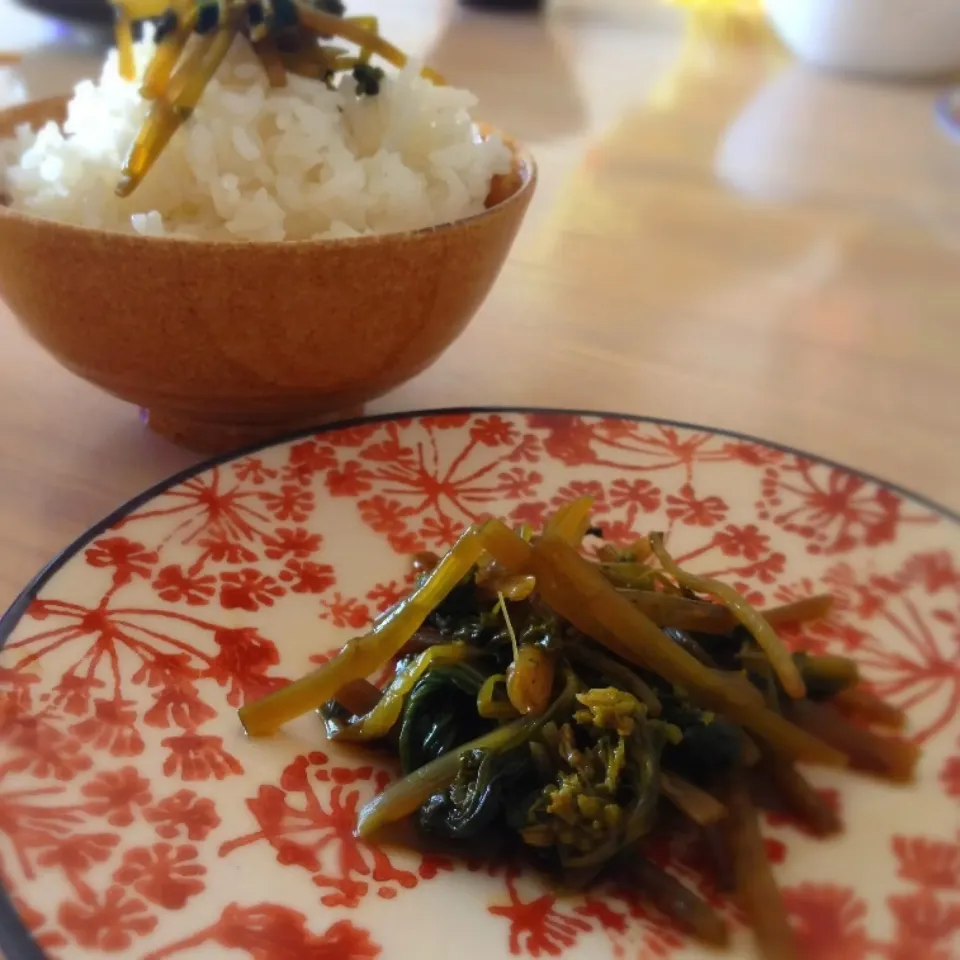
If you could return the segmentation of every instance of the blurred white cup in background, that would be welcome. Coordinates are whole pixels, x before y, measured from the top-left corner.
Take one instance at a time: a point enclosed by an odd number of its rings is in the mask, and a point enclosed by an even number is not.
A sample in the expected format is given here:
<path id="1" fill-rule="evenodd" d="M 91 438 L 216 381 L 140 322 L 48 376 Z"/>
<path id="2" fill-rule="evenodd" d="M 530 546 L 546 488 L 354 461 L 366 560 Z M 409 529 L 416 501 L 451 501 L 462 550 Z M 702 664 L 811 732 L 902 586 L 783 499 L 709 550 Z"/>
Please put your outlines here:
<path id="1" fill-rule="evenodd" d="M 960 71 L 960 0 L 767 0 L 767 11 L 772 26 L 785 44 L 800 58 L 822 68 L 870 76 L 905 79 L 925 79 Z"/>

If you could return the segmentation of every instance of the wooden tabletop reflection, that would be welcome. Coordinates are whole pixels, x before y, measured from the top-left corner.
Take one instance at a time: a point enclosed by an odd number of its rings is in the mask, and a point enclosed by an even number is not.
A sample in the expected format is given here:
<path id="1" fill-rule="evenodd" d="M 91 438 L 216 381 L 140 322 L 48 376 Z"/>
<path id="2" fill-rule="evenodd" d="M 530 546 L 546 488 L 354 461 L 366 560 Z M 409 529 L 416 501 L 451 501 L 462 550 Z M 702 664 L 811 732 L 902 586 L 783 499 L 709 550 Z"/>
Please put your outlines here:
<path id="1" fill-rule="evenodd" d="M 482 116 L 531 144 L 541 166 L 541 186 L 526 225 L 495 290 L 468 331 L 432 369 L 370 407 L 372 412 L 464 404 L 561 406 L 646 414 L 743 431 L 843 461 L 960 509 L 960 147 L 936 124 L 936 87 L 876 85 L 814 74 L 765 45 L 685 44 L 679 18 L 652 1 L 600 0 L 552 3 L 550 17 L 532 20 L 462 13 L 452 0 L 364 0 L 392 38 L 480 96 Z M 0 606 L 5 606 L 45 561 L 122 501 L 196 459 L 145 432 L 137 411 L 63 371 L 26 337 L 0 303 Z M 61 92 L 99 68 L 104 39 L 70 32 L 0 0 L 0 52 L 24 52 L 20 67 L 0 67 L 0 104 Z"/>

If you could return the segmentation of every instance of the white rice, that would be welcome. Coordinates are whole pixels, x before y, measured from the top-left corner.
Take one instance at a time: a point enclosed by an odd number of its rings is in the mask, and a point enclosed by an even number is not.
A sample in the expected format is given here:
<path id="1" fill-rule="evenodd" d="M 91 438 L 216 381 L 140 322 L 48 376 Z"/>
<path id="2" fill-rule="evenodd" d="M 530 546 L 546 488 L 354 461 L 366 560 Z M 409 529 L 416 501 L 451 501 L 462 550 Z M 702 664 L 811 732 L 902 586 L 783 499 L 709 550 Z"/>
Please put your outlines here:
<path id="1" fill-rule="evenodd" d="M 14 140 L 0 141 L 0 189 L 14 209 L 71 224 L 146 235 L 260 241 L 336 238 L 423 228 L 481 212 L 493 177 L 510 171 L 511 155 L 499 137 L 481 138 L 469 114 L 477 99 L 467 91 L 436 86 L 420 77 L 415 63 L 385 79 L 376 97 L 358 98 L 349 74 L 332 91 L 320 83 L 291 75 L 287 87 L 273 90 L 248 44 L 238 41 L 203 97 L 191 120 L 176 135 L 157 164 L 130 198 L 121 200 L 113 193 L 125 155 L 149 109 L 138 94 L 139 83 L 126 83 L 118 75 L 116 51 L 109 54 L 99 81 L 82 81 L 75 89 L 62 130 L 52 122 L 35 133 L 21 126 Z M 154 52 L 149 36 L 135 50 L 139 77 Z"/>

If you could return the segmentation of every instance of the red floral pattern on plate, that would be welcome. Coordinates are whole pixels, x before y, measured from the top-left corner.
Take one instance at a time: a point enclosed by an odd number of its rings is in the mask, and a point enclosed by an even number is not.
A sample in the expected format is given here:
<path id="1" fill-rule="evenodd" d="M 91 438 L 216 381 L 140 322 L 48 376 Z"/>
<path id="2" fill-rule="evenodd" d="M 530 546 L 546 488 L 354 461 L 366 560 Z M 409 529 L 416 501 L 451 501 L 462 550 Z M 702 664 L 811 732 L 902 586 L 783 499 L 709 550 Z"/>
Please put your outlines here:
<path id="1" fill-rule="evenodd" d="M 590 493 L 606 538 L 622 543 L 660 528 L 685 566 L 735 582 L 755 603 L 778 603 L 825 589 L 838 595 L 831 617 L 790 639 L 807 648 L 855 655 L 876 691 L 904 707 L 926 752 L 919 786 L 904 792 L 834 774 L 814 774 L 848 824 L 841 838 L 820 843 L 783 818 L 768 817 L 768 849 L 778 868 L 804 960 L 949 960 L 960 955 L 960 564 L 960 525 L 874 482 L 799 455 L 704 430 L 617 418 L 553 413 L 453 412 L 362 423 L 275 446 L 201 472 L 130 510 L 84 545 L 42 585 L 17 622 L 8 617 L 0 664 L 0 874 L 24 923 L 47 954 L 82 958 L 116 954 L 159 960 L 218 949 L 257 959 L 359 960 L 420 957 L 426 935 L 438 949 L 456 941 L 465 956 L 679 958 L 702 954 L 633 892 L 610 889 L 562 899 L 531 876 L 376 846 L 352 836 L 356 808 L 387 785 L 394 772 L 379 759 L 325 743 L 318 724 L 307 718 L 275 742 L 248 742 L 238 730 L 234 710 L 315 664 L 404 593 L 412 581 L 402 554 L 419 549 L 444 550 L 466 524 L 493 514 L 536 525 L 564 498 Z M 738 910 L 698 869 L 706 853 L 679 838 L 655 858 L 735 920 Z M 460 939 L 465 911 L 472 911 L 469 940 Z"/>
<path id="2" fill-rule="evenodd" d="M 356 907 L 374 886 L 377 896 L 392 900 L 400 890 L 415 887 L 419 879 L 414 872 L 397 867 L 387 852 L 354 836 L 357 812 L 360 805 L 384 788 L 391 778 L 390 772 L 367 765 L 352 769 L 330 765 L 328 754 L 315 751 L 294 760 L 282 773 L 279 786 L 262 786 L 255 797 L 245 801 L 260 830 L 225 842 L 219 851 L 221 858 L 263 840 L 274 848 L 278 864 L 300 866 L 311 874 L 312 882 L 322 891 L 321 902 L 326 906 Z M 436 860 L 421 858 L 419 876 L 430 878 L 436 875 Z"/>
<path id="3" fill-rule="evenodd" d="M 216 944 L 226 948 L 246 951 L 251 960 L 372 960 L 381 954 L 380 947 L 371 941 L 369 934 L 349 921 L 338 921 L 319 936 L 310 933 L 305 916 L 284 907 L 265 903 L 245 909 L 233 904 L 226 909 L 218 921 L 189 937 L 149 954 L 145 960 L 158 960 L 179 955 L 188 955 L 200 947 Z"/>

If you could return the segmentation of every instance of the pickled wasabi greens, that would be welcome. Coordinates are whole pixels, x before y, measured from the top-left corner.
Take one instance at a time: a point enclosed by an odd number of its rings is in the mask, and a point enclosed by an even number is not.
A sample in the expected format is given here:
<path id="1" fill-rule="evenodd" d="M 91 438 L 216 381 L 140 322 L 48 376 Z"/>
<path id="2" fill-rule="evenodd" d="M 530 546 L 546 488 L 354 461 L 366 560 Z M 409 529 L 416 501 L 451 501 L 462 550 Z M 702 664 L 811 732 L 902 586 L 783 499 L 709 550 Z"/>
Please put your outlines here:
<path id="1" fill-rule="evenodd" d="M 898 782 L 911 781 L 919 754 L 913 744 L 874 729 L 902 727 L 903 715 L 865 690 L 854 661 L 789 650 L 776 629 L 827 615 L 832 598 L 818 595 L 781 607 L 759 611 L 727 584 L 683 570 L 672 557 L 664 536 L 655 532 L 625 548 L 609 544 L 591 520 L 592 502 L 586 497 L 561 507 L 539 535 L 492 520 L 467 529 L 445 557 L 420 554 L 414 560 L 417 582 L 410 594 L 318 670 L 239 710 L 248 734 L 266 736 L 297 716 L 317 710 L 330 740 L 368 743 L 396 755 L 403 775 L 359 812 L 357 834 L 370 838 L 392 822 L 411 821 L 425 840 L 455 851 L 494 850 L 525 859 L 569 885 L 581 886 L 611 878 L 634 885 L 679 925 L 707 943 L 722 946 L 729 940 L 725 922 L 708 904 L 656 865 L 650 853 L 657 842 L 678 829 L 701 831 L 720 852 L 717 869 L 729 876 L 765 957 L 793 957 L 792 936 L 759 830 L 756 798 L 770 796 L 821 837 L 841 829 L 837 817 L 796 764 L 857 768 Z M 393 677 L 380 689 L 366 679 L 393 662 Z"/>

